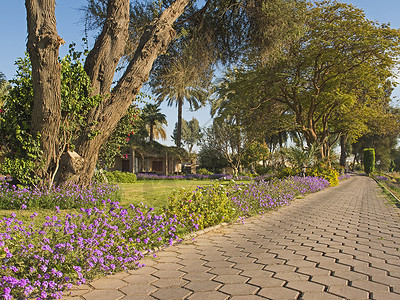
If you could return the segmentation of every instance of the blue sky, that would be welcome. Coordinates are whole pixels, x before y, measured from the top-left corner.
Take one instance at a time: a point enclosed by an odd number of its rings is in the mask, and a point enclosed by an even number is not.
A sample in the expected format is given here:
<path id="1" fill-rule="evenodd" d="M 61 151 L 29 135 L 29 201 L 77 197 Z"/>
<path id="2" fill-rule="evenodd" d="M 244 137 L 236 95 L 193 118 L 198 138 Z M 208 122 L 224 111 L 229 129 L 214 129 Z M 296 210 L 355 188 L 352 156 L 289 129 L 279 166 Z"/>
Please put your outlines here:
<path id="1" fill-rule="evenodd" d="M 26 25 L 26 15 L 24 1 L 20 0 L 3 1 L 1 14 L 0 15 L 0 25 L 1 31 L 0 35 L 2 43 L 0 47 L 0 71 L 4 73 L 7 79 L 11 79 L 14 75 L 16 70 L 14 63 L 17 58 L 23 56 L 26 48 L 26 38 L 27 34 Z M 82 13 L 78 9 L 85 4 L 85 0 L 59 0 L 57 2 L 56 13 L 58 34 L 67 42 L 60 49 L 60 56 L 64 56 L 68 51 L 68 45 L 73 42 L 79 46 L 84 35 L 82 17 Z M 365 11 L 367 18 L 382 23 L 390 23 L 392 28 L 400 28 L 400 0 L 342 0 L 341 2 L 350 3 Z M 207 126 L 211 124 L 211 120 L 208 107 L 204 108 L 199 111 L 193 113 L 189 111 L 188 107 L 184 107 L 184 118 L 189 121 L 194 115 L 199 121 L 201 126 Z M 168 137 L 172 134 L 172 131 L 177 118 L 177 109 L 174 107 L 169 107 L 162 105 L 161 109 L 167 115 L 168 125 L 167 131 Z M 400 99 L 400 88 L 396 88 L 394 95 Z M 93 46 L 93 39 L 89 41 L 89 46 Z M 171 145 L 170 137 L 165 143 Z"/>

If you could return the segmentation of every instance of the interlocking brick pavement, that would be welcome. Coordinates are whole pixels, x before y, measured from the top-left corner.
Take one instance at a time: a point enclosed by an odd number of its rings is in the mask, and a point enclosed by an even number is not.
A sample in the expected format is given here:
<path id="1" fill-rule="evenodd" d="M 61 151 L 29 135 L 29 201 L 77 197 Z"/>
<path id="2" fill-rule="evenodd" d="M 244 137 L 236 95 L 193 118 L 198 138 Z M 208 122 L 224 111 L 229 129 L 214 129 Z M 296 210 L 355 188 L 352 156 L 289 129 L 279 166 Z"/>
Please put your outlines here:
<path id="1" fill-rule="evenodd" d="M 291 205 L 274 212 L 248 219 L 241 223 L 225 226 L 159 252 L 156 259 L 146 259 L 144 268 L 116 274 L 76 288 L 65 299 L 105 300 L 120 299 L 247 299 L 353 299 L 400 299 L 400 256 L 399 247 L 400 241 L 399 210 L 388 203 L 373 180 L 362 176 L 354 176 L 339 185 L 294 201 Z"/>

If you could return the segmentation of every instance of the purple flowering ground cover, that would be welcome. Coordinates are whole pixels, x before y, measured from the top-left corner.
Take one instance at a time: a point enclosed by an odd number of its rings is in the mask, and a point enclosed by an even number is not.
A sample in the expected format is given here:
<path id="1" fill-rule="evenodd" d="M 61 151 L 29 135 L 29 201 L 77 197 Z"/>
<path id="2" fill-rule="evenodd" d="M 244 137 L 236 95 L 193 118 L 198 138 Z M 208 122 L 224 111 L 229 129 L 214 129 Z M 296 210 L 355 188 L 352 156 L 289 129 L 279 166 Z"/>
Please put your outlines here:
<path id="1" fill-rule="evenodd" d="M 3 210 L 7 203 L 12 209 L 21 209 L 21 212 L 14 213 L 0 220 L 0 295 L 5 299 L 24 299 L 30 297 L 40 299 L 58 299 L 73 284 L 82 284 L 96 276 L 126 269 L 141 267 L 140 259 L 157 248 L 167 246 L 180 238 L 177 233 L 183 234 L 223 221 L 235 221 L 246 216 L 267 211 L 289 203 L 297 196 L 317 191 L 329 186 L 329 182 L 321 178 L 309 177 L 293 177 L 285 179 L 264 181 L 260 180 L 241 184 L 223 185 L 217 182 L 210 186 L 200 187 L 195 191 L 176 194 L 172 206 L 159 213 L 145 205 L 122 207 L 112 196 L 118 191 L 115 186 L 95 185 L 82 189 L 72 186 L 46 191 L 22 189 L 1 185 L 0 190 L 5 200 L 1 203 Z M 35 209 L 49 201 L 48 208 L 54 207 L 54 213 L 47 216 L 39 216 Z M 30 214 L 30 217 L 20 218 L 23 214 Z M 60 210 L 63 204 L 68 210 Z M 191 220 L 184 220 L 189 215 Z"/>
<path id="2" fill-rule="evenodd" d="M 233 187 L 232 196 L 232 200 L 241 212 L 241 214 L 248 215 L 253 215 L 257 213 L 263 213 L 269 210 L 272 210 L 284 205 L 288 205 L 296 197 L 321 190 L 329 186 L 329 182 L 323 178 L 315 177 L 305 177 L 296 176 L 283 179 L 274 179 L 267 181 L 262 180 L 249 183 L 243 183 Z"/>

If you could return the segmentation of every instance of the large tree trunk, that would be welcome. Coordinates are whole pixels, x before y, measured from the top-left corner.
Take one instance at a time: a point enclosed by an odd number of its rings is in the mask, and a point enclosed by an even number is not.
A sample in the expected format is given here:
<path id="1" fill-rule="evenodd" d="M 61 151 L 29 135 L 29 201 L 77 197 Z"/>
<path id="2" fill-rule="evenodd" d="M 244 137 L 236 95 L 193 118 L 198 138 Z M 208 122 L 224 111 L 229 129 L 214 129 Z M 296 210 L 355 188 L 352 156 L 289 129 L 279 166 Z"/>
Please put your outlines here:
<path id="1" fill-rule="evenodd" d="M 58 60 L 59 52 L 59 47 L 64 41 L 58 35 L 56 27 L 55 8 L 55 0 L 26 0 L 28 38 L 27 47 L 32 66 L 32 78 L 34 95 L 33 99 L 32 120 L 32 129 L 33 137 L 40 133 L 40 141 L 43 154 L 44 165 L 43 169 L 38 172 L 40 177 L 45 181 L 50 180 L 53 172 L 55 172 L 55 167 L 58 155 L 58 137 L 61 118 L 61 93 L 60 89 L 61 67 Z"/>
<path id="2" fill-rule="evenodd" d="M 89 183 L 95 168 L 100 148 L 108 138 L 139 92 L 142 86 L 148 79 L 149 73 L 156 58 L 165 51 L 175 36 L 175 30 L 171 27 L 175 21 L 183 12 L 190 0 L 177 0 L 164 11 L 159 18 L 148 25 L 140 40 L 135 53 L 124 74 L 111 93 L 110 89 L 115 69 L 122 55 L 127 40 L 129 19 L 129 0 L 109 0 L 107 10 L 107 18 L 101 34 L 96 41 L 95 46 L 88 56 L 84 67 L 91 78 L 94 90 L 93 94 L 107 95 L 98 107 L 91 112 L 88 117 L 88 124 L 74 145 L 77 155 L 73 154 L 73 159 L 66 159 L 60 163 L 63 167 L 59 177 L 60 182 L 70 180 L 83 185 Z M 40 133 L 47 171 L 57 158 L 57 139 L 61 116 L 60 75 L 61 70 L 58 60 L 58 49 L 62 40 L 58 35 L 56 30 L 55 9 L 55 0 L 26 0 L 28 27 L 28 50 L 31 55 L 35 96 L 32 121 L 33 132 Z M 81 162 L 73 168 L 67 167 L 77 159 Z"/>
<path id="3" fill-rule="evenodd" d="M 83 168 L 75 181 L 76 182 L 83 185 L 89 183 L 94 171 L 101 145 L 106 141 L 121 118 L 135 99 L 142 86 L 147 80 L 153 64 L 156 58 L 161 54 L 165 52 L 169 44 L 175 37 L 175 31 L 172 27 L 173 22 L 183 13 L 189 0 L 177 0 L 161 14 L 162 15 L 148 26 L 142 36 L 134 56 L 130 62 L 124 74 L 108 98 L 104 99 L 100 107 L 91 114 L 89 125 L 78 139 L 76 143 L 76 151 L 84 160 Z M 94 138 L 90 138 L 92 132 L 102 132 Z M 129 5 L 129 1 L 124 1 L 125 5 Z"/>
<path id="4" fill-rule="evenodd" d="M 114 0 L 108 1 L 107 8 L 107 17 L 101 33 L 97 39 L 93 48 L 89 53 L 85 62 L 85 70 L 91 80 L 94 95 L 100 94 L 103 95 L 109 94 L 117 65 L 124 52 L 128 36 L 129 18 L 129 1 L 125 0 Z"/>
<path id="5" fill-rule="evenodd" d="M 177 132 L 176 143 L 177 147 L 181 147 L 182 133 L 182 119 L 183 101 L 183 97 L 179 95 L 177 101 L 178 99 L 178 115 L 177 128 Z"/>

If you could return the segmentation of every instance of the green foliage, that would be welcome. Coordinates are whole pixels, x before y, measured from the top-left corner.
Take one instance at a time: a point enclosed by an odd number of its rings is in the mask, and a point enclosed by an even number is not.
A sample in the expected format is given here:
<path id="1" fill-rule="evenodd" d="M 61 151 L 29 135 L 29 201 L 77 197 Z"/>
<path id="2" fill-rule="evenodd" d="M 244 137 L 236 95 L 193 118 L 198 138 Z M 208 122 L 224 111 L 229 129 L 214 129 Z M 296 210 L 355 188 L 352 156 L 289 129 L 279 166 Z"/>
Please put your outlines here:
<path id="1" fill-rule="evenodd" d="M 363 157 L 364 167 L 364 171 L 369 175 L 373 173 L 375 169 L 375 150 L 372 148 L 367 148 L 363 150 Z"/>
<path id="2" fill-rule="evenodd" d="M 201 168 L 204 168 L 214 173 L 222 173 L 222 169 L 228 166 L 229 164 L 228 162 L 222 153 L 216 149 L 210 148 L 211 147 L 206 147 L 203 145 L 198 155 L 198 158 L 200 165 Z"/>
<path id="3" fill-rule="evenodd" d="M 5 151 L 8 158 L 7 162 L 2 168 L 1 173 L 10 175 L 24 184 L 37 184 L 37 171 L 41 164 L 41 152 L 38 136 L 32 136 L 31 127 L 31 117 L 33 101 L 33 91 L 30 60 L 27 55 L 25 58 L 20 58 L 16 61 L 17 73 L 14 79 L 10 80 L 12 87 L 9 91 L 2 109 L 4 111 L 0 116 L 0 143 L 5 147 Z M 70 45 L 70 53 L 60 61 L 61 67 L 61 105 L 62 109 L 59 142 L 56 146 L 60 152 L 66 148 L 73 149 L 75 140 L 89 124 L 87 122 L 87 114 L 102 101 L 100 96 L 91 96 L 91 85 L 80 58 L 83 53 L 75 52 L 74 45 Z M 92 135 L 100 134 L 97 132 Z"/>
<path id="4" fill-rule="evenodd" d="M 300 169 L 287 167 L 282 167 L 284 168 L 279 169 L 276 177 L 280 179 L 286 178 L 290 176 L 294 176 L 300 173 L 301 171 Z"/>
<path id="5" fill-rule="evenodd" d="M 265 167 L 261 165 L 257 164 L 255 167 L 256 171 L 257 174 L 261 175 L 265 175 L 273 172 L 273 168 L 268 166 Z"/>
<path id="6" fill-rule="evenodd" d="M 201 129 L 199 125 L 199 123 L 197 119 L 193 117 L 191 121 L 182 120 L 182 136 L 181 134 L 182 143 L 186 146 L 189 153 L 193 153 L 192 152 L 194 146 L 199 144 L 202 137 Z M 175 127 L 173 133 L 172 138 L 175 142 L 175 144 L 177 143 L 177 139 L 178 133 L 177 123 L 175 123 Z"/>
<path id="7" fill-rule="evenodd" d="M 147 103 L 142 110 L 140 117 L 143 121 L 146 129 L 149 135 L 149 140 L 150 142 L 154 140 L 154 138 L 158 139 L 160 137 L 166 140 L 166 132 L 162 125 L 167 125 L 167 122 L 165 114 L 161 113 L 160 107 L 159 109 L 160 104 L 155 104 Z"/>
<path id="8" fill-rule="evenodd" d="M 391 160 L 391 162 L 389 168 L 389 172 L 393 172 L 396 166 L 394 160 Z"/>
<path id="9" fill-rule="evenodd" d="M 99 159 L 96 165 L 101 169 L 112 168 L 115 163 L 115 157 L 120 156 L 121 154 L 121 150 L 128 146 L 131 143 L 137 129 L 137 123 L 139 116 L 140 110 L 135 105 L 131 105 L 128 109 L 125 115 L 121 118 L 116 127 L 105 144 L 101 147 L 99 155 Z"/>
<path id="10" fill-rule="evenodd" d="M 22 184 L 29 185 L 34 185 L 38 183 L 37 173 L 37 169 L 40 165 L 40 159 L 42 153 L 40 149 L 39 138 L 31 136 L 31 108 L 33 101 L 33 91 L 31 77 L 31 67 L 29 58 L 19 58 L 16 63 L 17 67 L 17 73 L 16 78 L 10 81 L 13 85 L 5 98 L 5 103 L 0 114 L 0 145 L 2 145 L 7 156 L 5 163 L 0 166 L 0 173 L 10 175 Z"/>
<path id="11" fill-rule="evenodd" d="M 309 167 L 314 162 L 315 156 L 315 151 L 313 146 L 309 149 L 303 149 L 299 147 L 292 146 L 292 147 L 286 149 L 282 149 L 283 154 L 284 152 L 285 157 L 295 168 L 300 169 L 304 167 Z"/>
<path id="12" fill-rule="evenodd" d="M 321 159 L 329 157 L 329 152 L 336 134 L 345 133 L 353 140 L 372 128 L 369 123 L 379 115 L 390 115 L 385 104 L 387 100 L 386 95 L 395 75 L 397 60 L 400 53 L 400 34 L 398 30 L 390 28 L 387 24 L 379 24 L 366 18 L 363 12 L 351 5 L 337 1 L 313 1 L 307 12 L 305 33 L 299 38 L 282 46 L 284 55 L 275 60 L 273 64 L 261 64 L 257 58 L 250 60 L 243 68 L 229 71 L 221 84 L 217 89 L 219 96 L 217 108 L 224 111 L 228 115 L 237 109 L 245 131 L 263 139 L 265 135 L 283 130 L 293 130 L 303 134 L 308 146 L 315 144 L 321 147 Z"/>
<path id="13" fill-rule="evenodd" d="M 137 177 L 136 174 L 127 172 L 115 171 L 111 172 L 104 172 L 105 175 L 108 181 L 112 183 L 133 183 L 137 181 Z"/>
<path id="14" fill-rule="evenodd" d="M 309 176 L 318 177 L 326 179 L 330 184 L 330 186 L 337 186 L 339 183 L 339 172 L 333 169 L 322 163 L 320 163 L 320 164 L 309 169 L 307 169 L 306 175 Z"/>
<path id="15" fill-rule="evenodd" d="M 62 124 L 60 130 L 62 136 L 62 140 L 68 147 L 73 149 L 75 140 L 89 124 L 87 122 L 87 116 L 90 111 L 100 103 L 102 99 L 100 95 L 91 96 L 91 84 L 89 76 L 85 72 L 81 59 L 82 53 L 75 51 L 75 44 L 70 44 L 69 54 L 64 57 L 61 61 L 61 101 Z M 90 134 L 93 138 L 101 132 L 92 132 Z"/>
<path id="16" fill-rule="evenodd" d="M 180 220 L 185 227 L 187 231 L 191 231 L 195 229 L 201 229 L 218 224 L 222 222 L 228 222 L 234 220 L 238 215 L 233 203 L 227 193 L 227 187 L 215 181 L 216 182 L 212 182 L 211 186 L 206 188 L 199 187 L 195 191 L 189 190 L 183 188 L 175 193 L 169 199 L 166 207 L 167 215 L 171 217 L 176 216 L 178 220 Z"/>
<path id="17" fill-rule="evenodd" d="M 268 147 L 265 143 L 261 143 L 257 141 L 255 141 L 250 143 L 244 154 L 243 162 L 245 166 L 254 165 L 258 164 L 258 162 L 262 161 L 266 161 L 269 157 L 270 152 Z"/>
<path id="18" fill-rule="evenodd" d="M 212 175 L 214 174 L 205 168 L 201 168 L 199 169 L 195 172 L 199 175 Z"/>

